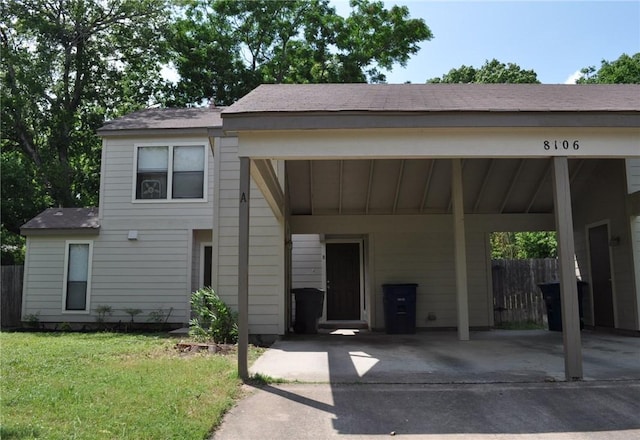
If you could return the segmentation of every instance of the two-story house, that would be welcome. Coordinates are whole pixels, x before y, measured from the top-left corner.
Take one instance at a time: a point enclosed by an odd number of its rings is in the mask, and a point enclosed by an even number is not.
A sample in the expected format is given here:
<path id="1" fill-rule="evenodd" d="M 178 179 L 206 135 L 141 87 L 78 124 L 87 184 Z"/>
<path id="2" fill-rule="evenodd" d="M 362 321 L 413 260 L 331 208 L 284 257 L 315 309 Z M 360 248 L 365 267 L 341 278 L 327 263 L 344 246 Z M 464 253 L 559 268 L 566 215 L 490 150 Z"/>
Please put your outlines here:
<path id="1" fill-rule="evenodd" d="M 188 323 L 190 291 L 209 284 L 234 308 L 239 304 L 239 270 L 246 269 L 239 260 L 239 220 L 241 163 L 251 163 L 248 307 L 249 333 L 264 335 L 283 335 L 291 328 L 291 287 L 315 287 L 327 290 L 322 320 L 354 321 L 375 329 L 384 329 L 383 284 L 390 283 L 417 283 L 417 328 L 492 327 L 493 319 L 489 233 L 497 231 L 557 230 L 565 247 L 573 250 L 566 265 L 591 286 L 584 304 L 586 325 L 640 331 L 640 143 L 638 86 L 480 85 L 327 85 L 262 85 L 227 109 L 153 109 L 136 112 L 108 123 L 99 132 L 103 142 L 99 209 L 49 209 L 21 229 L 28 239 L 22 317 L 37 313 L 41 322 L 94 322 L 99 305 L 112 307 L 111 321 L 129 320 L 126 309 L 142 309 L 137 321 L 146 322 L 151 312 L 163 312 L 176 327 Z"/>
<path id="2" fill-rule="evenodd" d="M 237 278 L 237 182 L 238 178 L 237 137 L 222 136 L 221 108 L 151 109 L 133 113 L 106 124 L 99 132 L 103 140 L 99 208 L 74 209 L 50 208 L 23 226 L 22 233 L 27 236 L 27 250 L 23 305 L 23 317 L 36 314 L 40 322 L 94 323 L 99 310 L 110 307 L 112 313 L 103 319 L 114 322 L 132 320 L 127 310 L 141 310 L 134 318 L 134 322 L 165 321 L 178 327 L 189 322 L 190 315 L 190 292 L 202 286 L 216 286 L 231 306 L 235 305 Z M 283 296 L 277 289 L 283 276 L 279 268 L 280 255 L 271 253 L 271 245 L 282 239 L 271 211 L 256 198 L 252 226 L 255 235 L 256 258 L 253 267 L 261 289 L 251 310 L 257 317 L 253 331 L 262 334 L 283 334 L 286 330 L 278 312 Z"/>

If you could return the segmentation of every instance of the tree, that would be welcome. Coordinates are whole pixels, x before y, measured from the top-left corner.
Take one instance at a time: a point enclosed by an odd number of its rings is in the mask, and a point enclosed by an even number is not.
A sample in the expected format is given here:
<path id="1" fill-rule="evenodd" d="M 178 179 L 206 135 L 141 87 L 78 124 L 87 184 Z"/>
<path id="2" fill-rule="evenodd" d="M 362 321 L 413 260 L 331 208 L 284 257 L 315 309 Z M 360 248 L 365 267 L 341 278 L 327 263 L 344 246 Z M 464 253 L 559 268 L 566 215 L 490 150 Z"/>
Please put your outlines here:
<path id="1" fill-rule="evenodd" d="M 600 69 L 596 70 L 595 66 L 586 67 L 581 70 L 583 76 L 576 83 L 583 84 L 601 83 L 606 84 L 640 84 L 640 53 L 637 53 L 632 56 L 623 53 L 618 59 L 612 62 L 602 60 Z"/>
<path id="2" fill-rule="evenodd" d="M 19 262 L 23 240 L 18 234 L 21 225 L 44 208 L 54 205 L 63 207 L 97 205 L 98 199 L 101 143 L 95 132 L 106 120 L 153 102 L 155 94 L 165 85 L 160 76 L 161 63 L 166 52 L 162 37 L 166 24 L 166 4 L 164 0 L 52 0 L 45 2 L 34 0 L 3 0 L 0 12 L 0 46 L 1 60 L 0 121 L 2 157 L 2 262 Z"/>
<path id="3" fill-rule="evenodd" d="M 477 69 L 471 66 L 462 65 L 459 69 L 452 69 L 445 75 L 427 80 L 428 83 L 539 83 L 536 73 L 532 70 L 525 70 L 516 64 L 512 63 L 501 63 L 496 58 L 489 61 L 485 61 L 484 65 Z"/>
<path id="4" fill-rule="evenodd" d="M 217 104 L 230 104 L 262 83 L 385 82 L 385 76 L 381 70 L 390 70 L 396 62 L 404 66 L 409 58 L 419 50 L 419 43 L 433 38 L 431 32 L 422 19 L 410 19 L 407 7 L 394 6 L 388 10 L 381 1 L 351 0 L 351 14 L 345 18 L 338 15 L 327 0 L 262 0 L 258 1 L 236 0 L 186 0 L 169 38 L 174 55 L 174 62 L 181 78 L 174 90 L 173 102 L 183 104 L 196 104 L 213 97 Z"/>
<path id="5" fill-rule="evenodd" d="M 96 205 L 99 182 L 100 142 L 94 132 L 106 119 L 148 104 L 162 84 L 160 70 L 163 58 L 162 31 L 165 26 L 166 6 L 164 0 L 52 0 L 45 2 L 34 0 L 9 0 L 3 2 L 0 23 L 0 49 L 2 53 L 1 129 L 3 151 L 19 152 L 32 168 L 22 171 L 30 177 L 26 181 L 44 188 L 52 203 L 61 206 Z"/>

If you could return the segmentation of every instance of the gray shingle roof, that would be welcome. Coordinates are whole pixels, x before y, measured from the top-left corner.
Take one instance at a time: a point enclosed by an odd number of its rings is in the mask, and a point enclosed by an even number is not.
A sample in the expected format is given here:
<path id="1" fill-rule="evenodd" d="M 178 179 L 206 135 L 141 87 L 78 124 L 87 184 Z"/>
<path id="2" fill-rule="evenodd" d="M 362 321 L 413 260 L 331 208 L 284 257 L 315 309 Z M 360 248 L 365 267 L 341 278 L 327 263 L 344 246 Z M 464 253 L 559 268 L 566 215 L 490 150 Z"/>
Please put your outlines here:
<path id="1" fill-rule="evenodd" d="M 105 123 L 105 125 L 98 130 L 98 134 L 106 134 L 126 130 L 180 129 L 209 128 L 218 128 L 222 126 L 222 120 L 220 114 L 223 109 L 222 107 L 210 108 L 159 108 L 140 110 Z"/>
<path id="2" fill-rule="evenodd" d="M 262 112 L 274 113 L 281 112 L 336 112 L 345 111 L 368 112 L 448 112 L 455 111 L 476 112 L 481 111 L 534 112 L 635 111 L 640 111 L 640 85 L 554 85 L 532 84 L 307 84 L 301 85 L 271 84 L 260 86 L 223 111 L 223 116 Z"/>
<path id="3" fill-rule="evenodd" d="M 92 208 L 49 208 L 30 220 L 21 227 L 21 234 L 26 235 L 35 232 L 47 230 L 82 231 L 89 232 L 94 231 L 96 234 L 100 226 L 98 219 L 98 208 L 90 207 Z"/>

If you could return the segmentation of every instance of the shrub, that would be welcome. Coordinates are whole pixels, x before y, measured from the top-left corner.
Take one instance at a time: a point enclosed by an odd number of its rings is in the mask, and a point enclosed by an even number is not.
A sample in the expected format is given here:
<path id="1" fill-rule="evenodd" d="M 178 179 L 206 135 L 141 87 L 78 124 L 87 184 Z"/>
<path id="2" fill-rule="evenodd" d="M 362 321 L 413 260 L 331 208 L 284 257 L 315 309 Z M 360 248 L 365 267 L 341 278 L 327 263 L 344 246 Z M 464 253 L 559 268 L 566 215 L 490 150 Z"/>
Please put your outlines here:
<path id="1" fill-rule="evenodd" d="M 237 316 L 219 297 L 210 287 L 205 287 L 192 293 L 191 298 L 192 309 L 194 316 L 190 321 L 190 328 L 189 335 L 197 340 L 208 341 L 213 341 L 217 343 L 236 343 L 238 335 L 237 320 Z"/>

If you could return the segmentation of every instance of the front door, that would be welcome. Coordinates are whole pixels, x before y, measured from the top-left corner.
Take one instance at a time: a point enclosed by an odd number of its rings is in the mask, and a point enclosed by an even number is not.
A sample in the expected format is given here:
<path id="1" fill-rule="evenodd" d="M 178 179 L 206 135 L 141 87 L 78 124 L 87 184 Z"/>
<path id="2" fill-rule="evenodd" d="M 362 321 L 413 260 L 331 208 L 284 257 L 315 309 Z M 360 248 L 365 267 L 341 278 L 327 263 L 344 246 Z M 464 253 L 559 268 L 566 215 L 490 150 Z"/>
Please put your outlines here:
<path id="1" fill-rule="evenodd" d="M 593 297 L 594 315 L 594 325 L 597 327 L 614 327 L 613 295 L 612 286 L 609 248 L 608 227 L 606 224 L 594 227 L 588 229 L 589 241 L 589 251 L 591 267 L 591 277 Z"/>
<path id="2" fill-rule="evenodd" d="M 327 308 L 327 320 L 360 320 L 360 243 L 326 243 L 326 266 L 327 284 L 326 288 Z"/>

